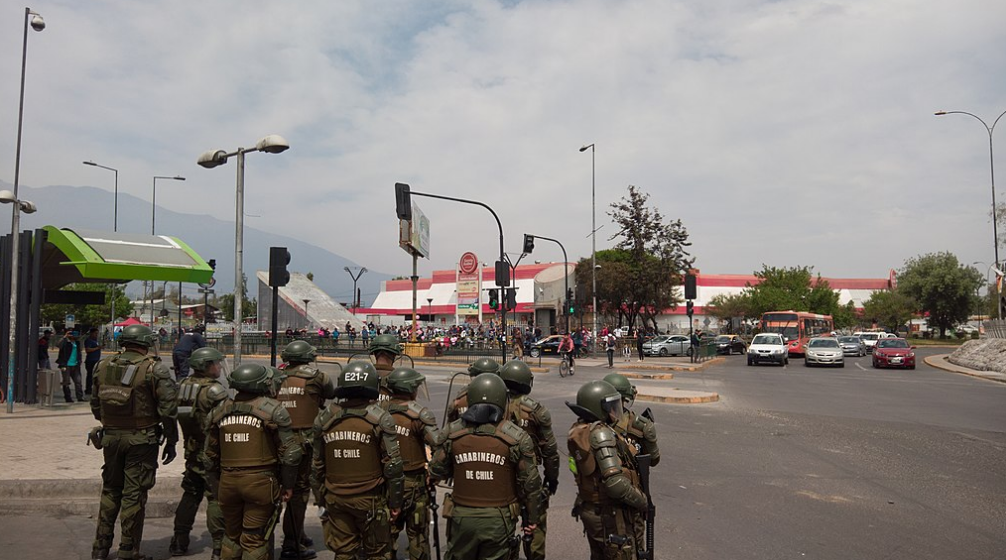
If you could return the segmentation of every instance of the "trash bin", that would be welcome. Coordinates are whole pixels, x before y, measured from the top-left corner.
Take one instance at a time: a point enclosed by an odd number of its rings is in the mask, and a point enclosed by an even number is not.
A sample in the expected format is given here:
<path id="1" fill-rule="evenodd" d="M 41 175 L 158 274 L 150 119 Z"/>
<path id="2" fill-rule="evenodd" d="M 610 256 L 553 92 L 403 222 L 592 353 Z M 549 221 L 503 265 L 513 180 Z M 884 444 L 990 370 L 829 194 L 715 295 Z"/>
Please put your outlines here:
<path id="1" fill-rule="evenodd" d="M 60 371 L 52 369 L 40 369 L 38 372 L 38 386 L 39 402 L 40 406 L 53 406 L 53 396 L 57 385 L 61 384 Z"/>

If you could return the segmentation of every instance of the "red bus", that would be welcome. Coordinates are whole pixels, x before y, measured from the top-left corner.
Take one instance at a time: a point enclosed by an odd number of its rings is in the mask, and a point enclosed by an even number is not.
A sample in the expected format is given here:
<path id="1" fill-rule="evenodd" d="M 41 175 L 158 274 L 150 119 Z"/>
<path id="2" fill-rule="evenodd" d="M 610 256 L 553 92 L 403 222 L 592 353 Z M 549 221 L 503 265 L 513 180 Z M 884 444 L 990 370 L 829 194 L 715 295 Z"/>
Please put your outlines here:
<path id="1" fill-rule="evenodd" d="M 817 336 L 828 336 L 835 329 L 832 316 L 790 310 L 764 313 L 759 324 L 760 332 L 781 333 L 786 340 L 790 356 L 804 356 L 804 346 L 810 338 Z"/>

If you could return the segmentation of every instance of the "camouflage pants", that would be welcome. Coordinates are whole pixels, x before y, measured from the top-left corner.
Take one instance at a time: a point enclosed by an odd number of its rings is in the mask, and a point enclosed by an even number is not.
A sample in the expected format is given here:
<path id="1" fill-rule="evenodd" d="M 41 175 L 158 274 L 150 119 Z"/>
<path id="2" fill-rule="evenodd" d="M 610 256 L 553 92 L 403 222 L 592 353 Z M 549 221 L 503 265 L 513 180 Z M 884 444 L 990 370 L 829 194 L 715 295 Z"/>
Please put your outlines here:
<path id="1" fill-rule="evenodd" d="M 276 474 L 271 470 L 231 471 L 224 470 L 221 474 L 218 495 L 219 504 L 224 518 L 225 536 L 222 542 L 222 559 L 264 560 L 269 557 L 270 550 L 268 544 L 278 516 L 280 487 Z"/>
<path id="2" fill-rule="evenodd" d="M 369 560 L 390 560 L 392 554 L 390 518 L 386 495 L 382 486 L 370 492 L 349 496 L 336 495 L 326 491 L 324 497 L 327 515 L 323 525 L 323 532 L 327 547 L 335 553 L 335 560 L 355 560 L 360 557 Z"/>
<path id="3" fill-rule="evenodd" d="M 634 534 L 633 519 L 638 516 L 630 509 L 614 507 L 607 505 L 602 506 L 591 503 L 580 503 L 578 498 L 579 516 L 583 525 L 590 549 L 590 560 L 633 560 L 637 558 Z M 614 542 L 612 535 L 617 539 L 626 539 L 622 542 Z"/>
<path id="4" fill-rule="evenodd" d="M 411 560 L 429 560 L 431 556 L 431 551 L 429 539 L 429 524 L 430 520 L 429 499 L 426 472 L 423 470 L 415 473 L 406 474 L 404 490 L 404 503 L 399 517 L 392 526 L 392 542 L 397 550 L 397 544 L 401 531 L 405 528 L 408 538 L 409 546 L 408 553 Z"/>
<path id="5" fill-rule="evenodd" d="M 219 549 L 224 535 L 224 525 L 223 516 L 218 502 L 209 490 L 203 465 L 200 459 L 198 451 L 187 449 L 185 455 L 186 465 L 181 484 L 183 494 L 176 509 L 174 521 L 174 532 L 188 534 L 193 528 L 195 517 L 204 494 L 207 500 L 207 528 L 211 536 L 214 549 Z"/>
<path id="6" fill-rule="evenodd" d="M 118 558 L 125 560 L 138 556 L 142 537 L 148 491 L 155 483 L 158 448 L 153 428 L 145 430 L 106 429 L 102 440 L 104 463 L 102 470 L 102 486 L 95 541 L 92 547 L 96 550 L 110 550 L 114 536 L 115 523 L 121 512 L 121 534 Z"/>
<path id="7" fill-rule="evenodd" d="M 513 507 L 492 507 L 478 508 L 455 505 L 451 517 L 448 521 L 447 533 L 448 543 L 445 555 L 446 560 L 507 560 L 517 553 L 517 538 L 515 534 L 518 515 L 517 507 L 515 503 Z"/>
<path id="8" fill-rule="evenodd" d="M 284 537 L 283 548 L 296 548 L 297 544 L 303 540 L 304 534 L 304 522 L 306 510 L 311 493 L 310 474 L 313 451 L 313 446 L 308 438 L 299 438 L 304 450 L 302 460 L 298 467 L 297 477 L 293 490 L 293 496 L 286 504 L 282 524 Z"/>
<path id="9" fill-rule="evenodd" d="M 547 507 L 543 507 L 539 517 L 539 522 L 535 530 L 532 535 L 532 540 L 529 542 L 523 541 L 523 547 L 524 553 L 527 560 L 545 560 L 546 556 L 545 552 L 547 524 Z"/>

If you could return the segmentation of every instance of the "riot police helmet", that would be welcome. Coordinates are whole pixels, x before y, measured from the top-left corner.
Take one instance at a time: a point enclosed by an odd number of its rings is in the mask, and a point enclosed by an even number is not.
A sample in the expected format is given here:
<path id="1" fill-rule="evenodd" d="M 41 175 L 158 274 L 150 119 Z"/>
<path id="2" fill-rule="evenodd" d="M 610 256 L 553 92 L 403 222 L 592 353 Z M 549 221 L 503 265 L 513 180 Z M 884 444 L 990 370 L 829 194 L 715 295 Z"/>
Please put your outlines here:
<path id="1" fill-rule="evenodd" d="M 465 421 L 476 424 L 497 423 L 503 419 L 508 402 L 508 395 L 506 386 L 503 380 L 495 375 L 480 375 L 472 380 L 468 385 L 467 392 L 468 409 L 461 415 Z"/>
<path id="2" fill-rule="evenodd" d="M 499 373 L 500 367 L 499 363 L 491 358 L 485 357 L 478 359 L 467 367 L 470 377 L 475 377 L 483 373 Z"/>
<path id="3" fill-rule="evenodd" d="M 516 394 L 526 395 L 530 393 L 532 389 L 534 376 L 529 367 L 523 361 L 514 359 L 508 362 L 501 367 L 499 374 L 510 391 Z"/>
<path id="4" fill-rule="evenodd" d="M 351 399 L 362 398 L 371 400 L 377 399 L 379 395 L 380 379 L 376 369 L 371 363 L 362 361 L 353 361 L 348 363 L 338 375 L 336 384 L 335 397 L 342 399 Z"/>
<path id="5" fill-rule="evenodd" d="M 118 337 L 119 344 L 123 346 L 130 345 L 134 345 L 148 348 L 152 346 L 155 340 L 153 331 L 148 326 L 140 324 L 125 326 Z"/>
<path id="6" fill-rule="evenodd" d="M 602 380 L 613 386 L 621 394 L 623 401 L 625 407 L 631 407 L 637 394 L 637 390 L 623 374 L 613 373 L 605 376 Z"/>
<path id="7" fill-rule="evenodd" d="M 402 354 L 402 348 L 397 335 L 391 334 L 382 334 L 373 338 L 368 349 L 369 354 L 374 355 L 380 351 L 387 352 L 397 357 Z"/>
<path id="8" fill-rule="evenodd" d="M 386 377 L 385 382 L 388 388 L 392 393 L 402 395 L 414 395 L 425 382 L 425 376 L 419 372 L 412 368 L 404 367 L 400 367 L 395 369 Z"/>
<path id="9" fill-rule="evenodd" d="M 221 352 L 214 348 L 210 347 L 199 348 L 192 352 L 189 359 L 189 365 L 197 372 L 205 372 L 211 367 L 213 363 L 219 363 L 224 361 L 225 357 Z"/>
<path id="10" fill-rule="evenodd" d="M 230 386 L 238 391 L 260 395 L 276 395 L 284 377 L 281 371 L 275 368 L 259 364 L 240 364 L 227 377 Z"/>
<path id="11" fill-rule="evenodd" d="M 303 340 L 296 340 L 291 342 L 285 347 L 281 353 L 281 358 L 284 362 L 291 363 L 309 363 L 314 361 L 317 355 L 315 347 Z"/>
<path id="12" fill-rule="evenodd" d="M 577 391 L 576 406 L 569 406 L 581 419 L 589 421 L 600 421 L 611 425 L 621 419 L 623 411 L 621 394 L 609 382 L 599 380 L 586 383 Z"/>

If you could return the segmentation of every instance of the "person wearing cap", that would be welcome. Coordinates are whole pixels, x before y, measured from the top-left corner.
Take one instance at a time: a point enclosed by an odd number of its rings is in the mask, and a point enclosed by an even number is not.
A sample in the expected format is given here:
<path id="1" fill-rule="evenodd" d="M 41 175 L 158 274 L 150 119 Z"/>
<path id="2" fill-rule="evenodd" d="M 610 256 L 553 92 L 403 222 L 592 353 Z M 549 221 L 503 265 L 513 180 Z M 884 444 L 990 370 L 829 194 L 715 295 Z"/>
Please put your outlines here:
<path id="1" fill-rule="evenodd" d="M 60 369 L 62 376 L 62 385 L 64 398 L 67 403 L 72 403 L 73 399 L 70 390 L 71 382 L 74 387 L 77 402 L 84 402 L 84 390 L 81 379 L 81 365 L 84 360 L 84 346 L 78 338 L 77 331 L 67 330 L 60 343 L 57 361 L 57 365 Z"/>

